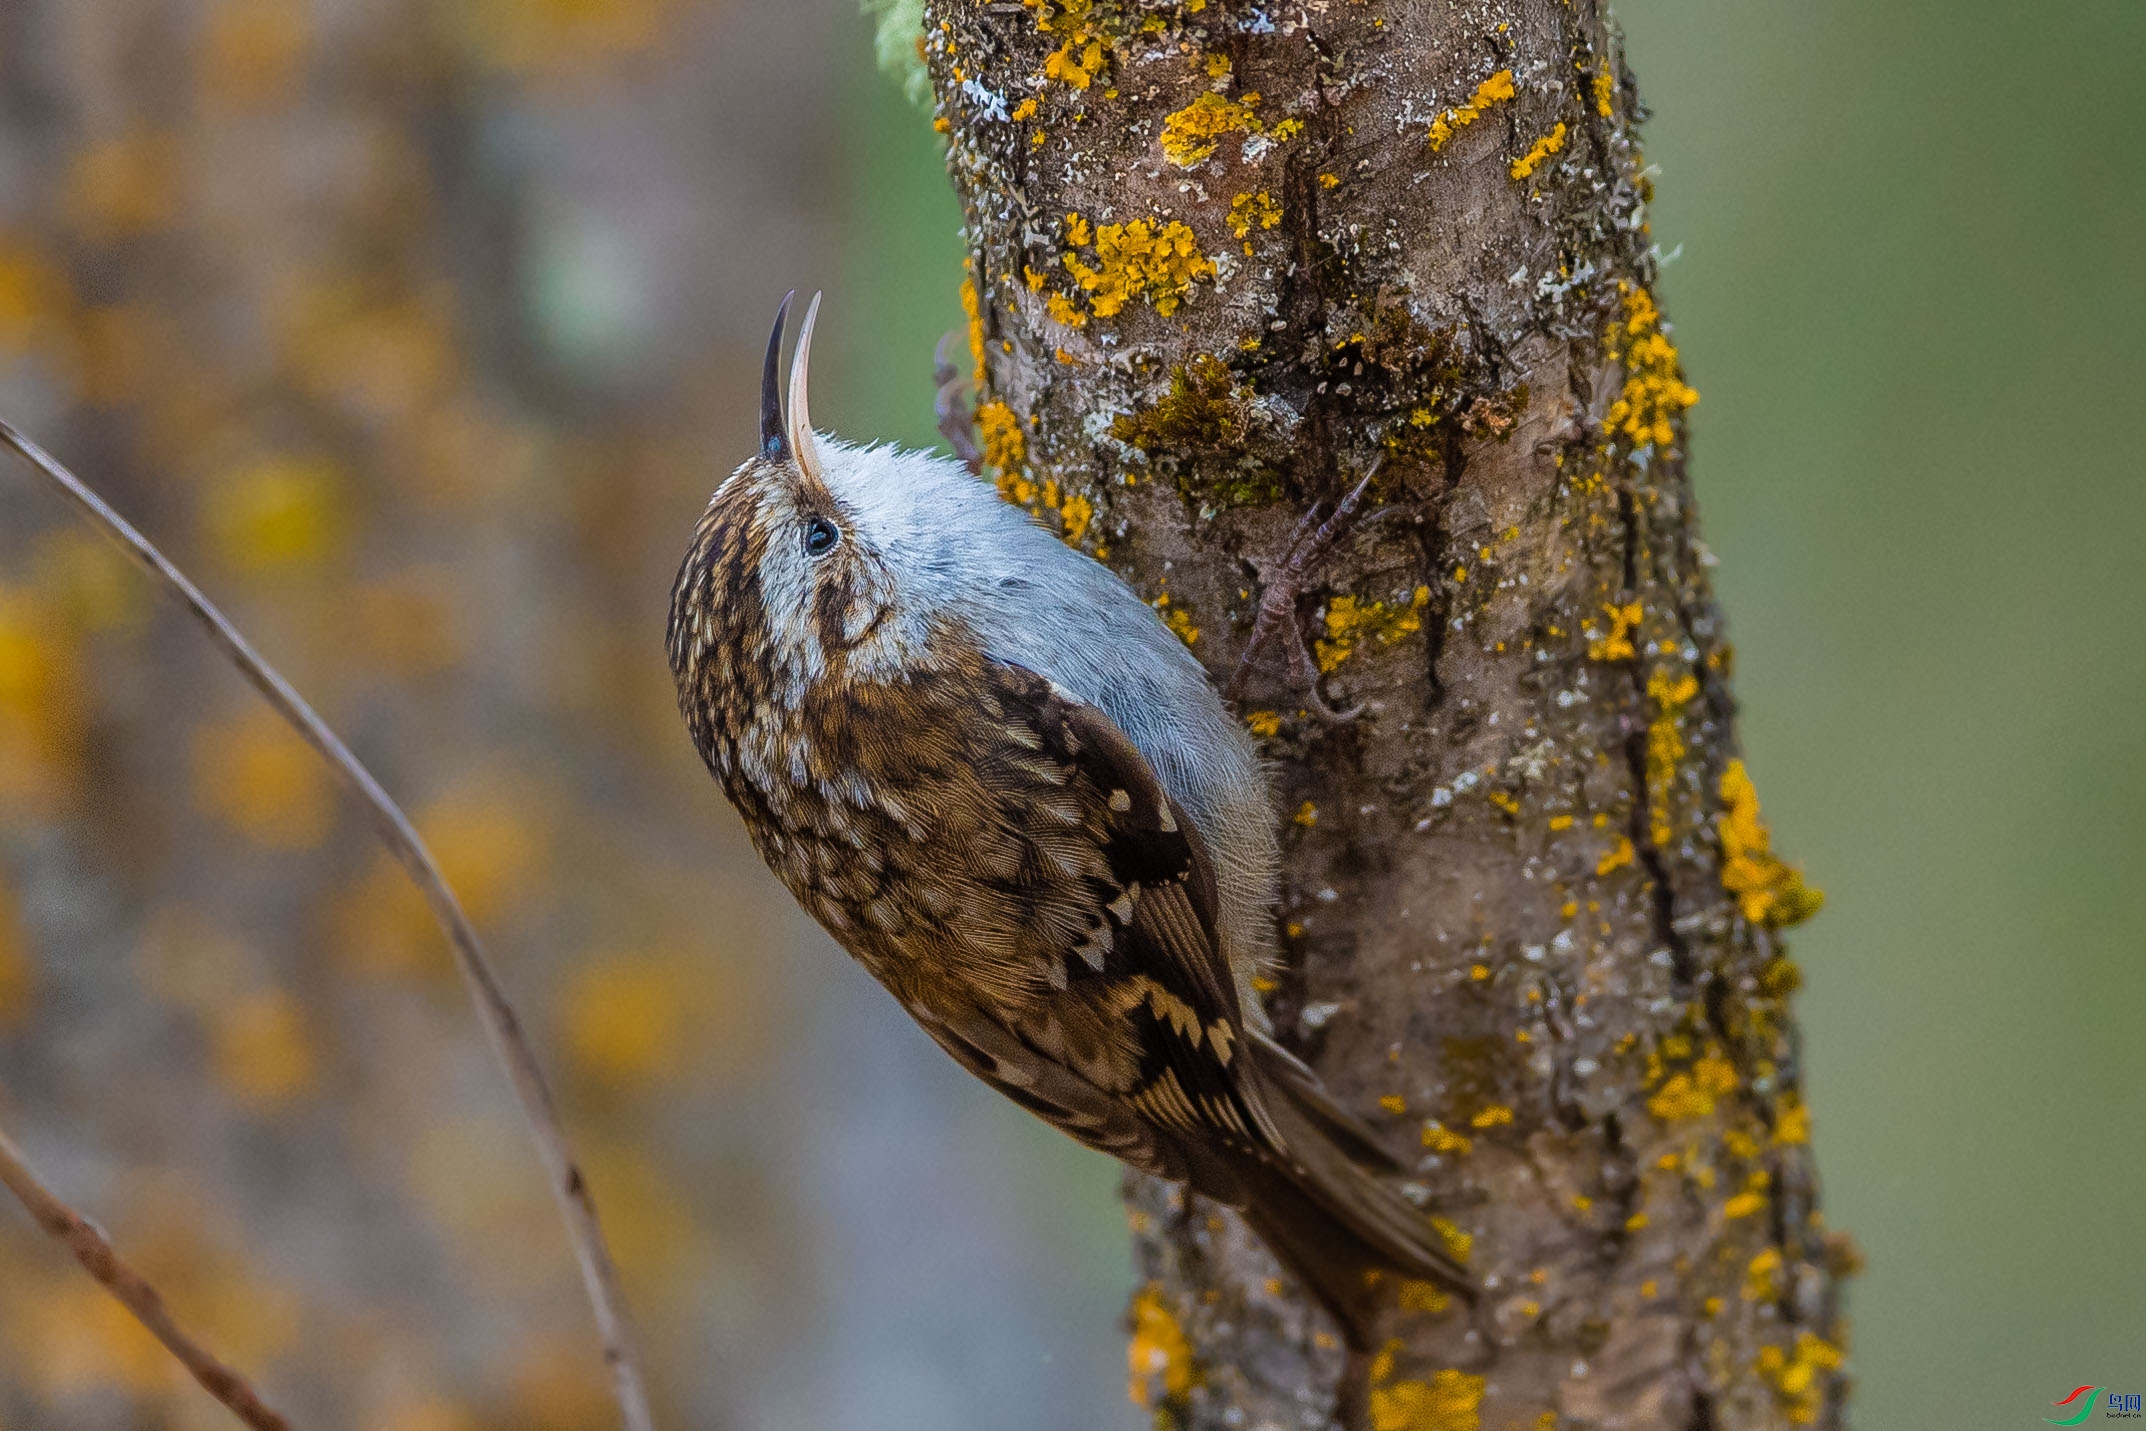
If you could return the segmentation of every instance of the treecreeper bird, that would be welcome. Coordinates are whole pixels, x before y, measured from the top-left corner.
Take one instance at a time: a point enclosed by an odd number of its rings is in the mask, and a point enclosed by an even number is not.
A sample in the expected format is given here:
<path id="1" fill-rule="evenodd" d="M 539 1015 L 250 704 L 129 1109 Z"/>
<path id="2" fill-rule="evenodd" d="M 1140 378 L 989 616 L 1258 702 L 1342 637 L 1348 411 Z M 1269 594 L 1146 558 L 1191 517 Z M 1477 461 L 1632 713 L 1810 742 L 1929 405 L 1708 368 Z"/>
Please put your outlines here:
<path id="1" fill-rule="evenodd" d="M 785 422 L 777 377 L 787 298 L 766 352 L 760 449 L 719 486 L 699 523 L 673 589 L 666 642 L 683 715 L 699 752 L 743 818 L 759 853 L 805 908 L 969 1071 L 1081 1142 L 1237 1209 L 1364 1346 L 1374 1268 L 1473 1295 L 1475 1284 L 1419 1210 L 1376 1175 L 1399 1171 L 1360 1122 L 1332 1101 L 1311 1070 L 1268 1037 L 1263 1012 L 1239 993 L 1271 948 L 1277 823 L 1253 748 L 1186 647 L 1116 574 L 1043 530 L 955 461 L 884 446 L 856 447 L 811 430 L 806 383 L 817 297 L 798 336 Z"/>

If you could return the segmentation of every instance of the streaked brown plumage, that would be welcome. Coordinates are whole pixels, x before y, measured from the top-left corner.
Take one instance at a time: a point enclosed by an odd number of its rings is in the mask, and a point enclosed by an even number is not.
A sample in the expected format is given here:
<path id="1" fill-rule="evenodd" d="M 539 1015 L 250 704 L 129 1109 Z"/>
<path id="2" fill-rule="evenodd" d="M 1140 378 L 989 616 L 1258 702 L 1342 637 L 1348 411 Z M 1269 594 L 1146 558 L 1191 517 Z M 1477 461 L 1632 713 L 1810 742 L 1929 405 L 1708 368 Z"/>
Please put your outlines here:
<path id="1" fill-rule="evenodd" d="M 1103 607 L 1142 641 L 1154 615 L 1100 569 L 997 505 L 988 488 L 932 490 L 940 519 L 911 525 L 887 516 L 892 482 L 911 467 L 863 473 L 874 458 L 812 434 L 803 398 L 810 315 L 792 382 L 792 414 L 786 429 L 775 393 L 771 340 L 762 446 L 718 491 L 701 521 L 673 592 L 668 642 L 682 713 L 763 858 L 817 920 L 969 1071 L 1089 1146 L 1243 1210 L 1361 1342 L 1366 1271 L 1374 1266 L 1472 1293 L 1472 1283 L 1419 1213 L 1366 1171 L 1394 1166 L 1354 1118 L 1334 1106 L 1313 1074 L 1248 1023 L 1232 961 L 1256 953 L 1264 933 L 1243 928 L 1251 897 L 1264 899 L 1265 872 L 1224 865 L 1188 807 L 1233 810 L 1200 784 L 1199 733 L 1147 735 L 1158 765 L 1094 699 L 1083 699 L 1044 671 L 1007 654 L 980 591 L 1007 601 L 1049 600 L 1053 580 L 1085 582 L 1074 608 L 1094 607 L 1095 631 L 1107 630 Z M 1197 668 L 1188 685 L 1159 657 L 1129 664 L 1120 689 L 1164 669 L 1173 697 L 1227 723 Z M 1068 640 L 1083 640 L 1084 608 L 1057 613 Z M 1231 827 L 1222 849 L 1265 849 Z M 958 569 L 988 556 L 996 579 Z"/>

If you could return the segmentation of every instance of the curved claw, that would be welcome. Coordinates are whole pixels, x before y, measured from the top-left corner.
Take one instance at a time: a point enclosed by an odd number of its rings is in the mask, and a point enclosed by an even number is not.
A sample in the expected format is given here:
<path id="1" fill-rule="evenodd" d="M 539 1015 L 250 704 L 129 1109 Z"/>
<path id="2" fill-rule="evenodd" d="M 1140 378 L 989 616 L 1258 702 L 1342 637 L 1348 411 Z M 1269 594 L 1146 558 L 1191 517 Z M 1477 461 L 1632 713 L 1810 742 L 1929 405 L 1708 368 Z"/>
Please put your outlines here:
<path id="1" fill-rule="evenodd" d="M 1295 629 L 1295 657 L 1300 677 L 1303 682 L 1307 709 L 1327 725 L 1346 725 L 1360 718 L 1368 706 L 1363 701 L 1339 711 L 1326 703 L 1320 685 L 1323 675 L 1304 640 L 1301 626 Z"/>
<path id="2" fill-rule="evenodd" d="M 938 340 L 934 350 L 933 380 L 936 387 L 943 388 L 959 376 L 950 354 L 950 346 L 960 335 L 959 330 L 949 330 Z"/>

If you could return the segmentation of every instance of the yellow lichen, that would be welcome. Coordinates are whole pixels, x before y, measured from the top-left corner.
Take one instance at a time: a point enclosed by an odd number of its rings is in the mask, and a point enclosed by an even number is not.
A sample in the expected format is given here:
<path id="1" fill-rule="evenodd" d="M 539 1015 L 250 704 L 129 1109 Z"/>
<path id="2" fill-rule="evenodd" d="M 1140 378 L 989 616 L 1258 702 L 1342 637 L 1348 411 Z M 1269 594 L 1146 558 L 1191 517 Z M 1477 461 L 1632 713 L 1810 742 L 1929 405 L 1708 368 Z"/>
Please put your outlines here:
<path id="1" fill-rule="evenodd" d="M 1722 1208 L 1724 1217 L 1733 1220 L 1756 1215 L 1767 1207 L 1771 1177 L 1765 1170 L 1759 1170 L 1751 1174 L 1743 1191 L 1725 1201 Z"/>
<path id="2" fill-rule="evenodd" d="M 1150 1285 L 1137 1293 L 1131 1309 L 1132 1335 L 1128 1345 L 1129 1396 L 1136 1405 L 1151 1406 L 1157 1389 L 1165 1401 L 1181 1401 L 1200 1380 L 1189 1343 L 1158 1286 Z"/>
<path id="3" fill-rule="evenodd" d="M 1647 731 L 1646 783 L 1651 836 L 1656 848 L 1668 848 L 1674 837 L 1670 799 L 1680 762 L 1687 750 L 1681 734 L 1680 719 L 1684 707 L 1697 697 L 1699 689 L 1697 678 L 1688 672 L 1674 679 L 1666 669 L 1657 669 L 1649 677 L 1647 694 L 1655 709 Z"/>
<path id="4" fill-rule="evenodd" d="M 1372 1431 L 1479 1431 L 1481 1404 L 1487 1383 L 1486 1378 L 1451 1369 L 1438 1370 L 1428 1381 L 1392 1381 L 1399 1342 L 1391 1342 L 1376 1356 L 1370 1369 L 1369 1419 Z"/>
<path id="5" fill-rule="evenodd" d="M 1514 1120 L 1514 1110 L 1506 1105 L 1490 1105 L 1475 1114 L 1470 1120 L 1471 1126 L 1479 1130 L 1512 1124 Z"/>
<path id="6" fill-rule="evenodd" d="M 1628 837 L 1620 837 L 1616 845 L 1598 859 L 1595 869 L 1596 876 L 1605 876 L 1618 869 L 1633 864 L 1636 852 L 1632 840 Z"/>
<path id="7" fill-rule="evenodd" d="M 1063 295 L 1053 291 L 1046 295 L 1046 310 L 1051 318 L 1062 325 L 1076 328 L 1086 324 L 1089 314 Z"/>
<path id="8" fill-rule="evenodd" d="M 1254 110 L 1259 98 L 1257 92 L 1249 92 L 1240 100 L 1232 100 L 1212 91 L 1202 92 L 1191 104 L 1165 117 L 1160 143 L 1167 161 L 1181 168 L 1192 168 L 1215 154 L 1222 138 L 1232 133 L 1257 134 L 1261 127 Z"/>
<path id="9" fill-rule="evenodd" d="M 1699 394 L 1683 381 L 1677 351 L 1663 328 L 1659 311 L 1651 295 L 1643 288 L 1621 281 L 1623 316 L 1609 327 L 1605 345 L 1609 358 L 1622 364 L 1626 374 L 1622 391 L 1604 418 L 1610 436 L 1621 436 L 1635 445 L 1671 446 L 1675 441 L 1675 421 L 1699 400 Z"/>
<path id="10" fill-rule="evenodd" d="M 1431 152 L 1436 153 L 1443 149 L 1458 131 L 1474 123 L 1494 104 L 1514 99 L 1516 92 L 1513 72 L 1509 69 L 1501 69 L 1482 82 L 1464 104 L 1443 112 L 1432 124 L 1428 136 Z"/>
<path id="11" fill-rule="evenodd" d="M 1062 525 L 1062 539 L 1070 546 L 1079 546 L 1087 533 L 1094 516 L 1094 505 L 1085 495 L 1071 494 L 1065 497 L 1058 507 Z"/>
<path id="12" fill-rule="evenodd" d="M 1306 799 L 1292 817 L 1292 822 L 1300 827 L 1309 828 L 1315 826 L 1318 820 L 1318 813 L 1314 802 Z"/>
<path id="13" fill-rule="evenodd" d="M 965 316 L 968 344 L 972 360 L 974 378 L 980 389 L 985 379 L 985 341 L 979 290 L 971 273 L 963 278 L 960 288 L 960 299 Z"/>
<path id="14" fill-rule="evenodd" d="M 1770 1301 L 1780 1296 L 1780 1274 L 1783 1260 L 1778 1248 L 1768 1247 L 1753 1257 L 1747 1266 L 1741 1295 L 1744 1300 L 1757 1302 Z"/>
<path id="15" fill-rule="evenodd" d="M 1614 112 L 1612 101 L 1616 86 L 1615 76 L 1605 61 L 1592 78 L 1591 88 L 1598 115 L 1604 118 L 1612 117 Z"/>
<path id="16" fill-rule="evenodd" d="M 986 466 L 1003 474 L 1018 472 L 1025 463 L 1025 438 L 1019 419 L 1003 401 L 994 400 L 980 405 L 976 419 Z"/>
<path id="17" fill-rule="evenodd" d="M 1245 715 L 1245 723 L 1254 735 L 1263 739 L 1271 738 L 1278 734 L 1281 727 L 1281 718 L 1278 712 L 1271 710 L 1256 710 Z"/>
<path id="18" fill-rule="evenodd" d="M 1844 1360 L 1841 1349 L 1808 1331 L 1799 1334 L 1791 1350 L 1769 1345 L 1760 1349 L 1753 1366 L 1758 1375 L 1773 1387 L 1790 1423 L 1813 1424 L 1823 1409 L 1826 1387 L 1824 1374 L 1838 1369 Z"/>
<path id="19" fill-rule="evenodd" d="M 1087 297 L 1089 312 L 1098 317 L 1113 317 L 1133 298 L 1146 297 L 1160 315 L 1172 314 L 1197 280 L 1213 280 L 1218 272 L 1213 262 L 1202 253 L 1192 230 L 1181 221 L 1137 219 L 1127 223 L 1093 226 L 1077 213 L 1068 215 L 1064 233 L 1072 249 L 1088 247 L 1092 236 L 1094 255 L 1092 262 L 1070 251 L 1060 259 Z"/>
<path id="20" fill-rule="evenodd" d="M 1772 1141 L 1777 1145 L 1799 1145 L 1808 1143 L 1810 1134 L 1808 1108 L 1799 1095 L 1792 1092 L 1783 1095 L 1776 1109 Z"/>
<path id="21" fill-rule="evenodd" d="M 1404 1278 L 1400 1285 L 1397 1301 L 1400 1310 L 1411 1313 L 1434 1314 L 1445 1311 L 1451 1304 L 1451 1297 L 1432 1282 Z"/>
<path id="22" fill-rule="evenodd" d="M 996 472 L 995 482 L 1001 498 L 1042 520 L 1046 512 L 1056 515 L 1061 537 L 1069 546 L 1079 546 L 1093 522 L 1094 503 L 1085 495 L 1063 492 L 1055 479 L 1037 483 L 1027 470 L 1025 436 L 1019 418 L 1004 401 L 992 400 L 978 407 L 977 422 L 986 469 Z"/>
<path id="23" fill-rule="evenodd" d="M 1637 653 L 1632 637 L 1643 619 L 1642 603 L 1634 602 L 1624 605 L 1608 604 L 1603 608 L 1611 619 L 1611 629 L 1606 636 L 1591 639 L 1589 649 L 1590 659 L 1601 661 L 1633 660 Z"/>
<path id="24" fill-rule="evenodd" d="M 1248 240 L 1253 229 L 1271 229 L 1281 221 L 1281 208 L 1266 190 L 1253 193 L 1238 194 L 1232 201 L 1227 217 L 1230 230 L 1241 240 Z M 1244 250 L 1248 255 L 1254 250 L 1248 241 L 1244 245 Z"/>
<path id="25" fill-rule="evenodd" d="M 1741 1082 L 1734 1066 L 1715 1049 L 1710 1049 L 1688 1069 L 1671 1074 L 1648 1100 L 1648 1111 L 1656 1117 L 1665 1121 L 1706 1116 L 1713 1112 L 1718 1099 L 1735 1091 Z M 1678 1039 L 1663 1040 L 1665 1052 L 1670 1051 Z"/>
<path id="26" fill-rule="evenodd" d="M 1720 779 L 1720 794 L 1724 807 L 1717 824 L 1723 857 L 1722 884 L 1736 899 L 1745 918 L 1755 923 L 1783 929 L 1809 919 L 1823 905 L 1823 893 L 1806 885 L 1800 873 L 1771 853 L 1769 830 L 1760 818 L 1758 796 L 1741 759 L 1731 761 Z"/>
<path id="27" fill-rule="evenodd" d="M 1454 1132 L 1437 1120 L 1431 1120 L 1424 1128 L 1421 1135 L 1422 1146 L 1435 1153 L 1464 1155 L 1472 1152 L 1473 1141 L 1464 1135 Z"/>
<path id="28" fill-rule="evenodd" d="M 1472 1234 L 1463 1231 L 1449 1219 L 1434 1216 L 1430 1220 L 1433 1227 L 1439 1234 L 1455 1257 L 1464 1262 L 1468 1259 L 1474 1239 Z"/>
<path id="29" fill-rule="evenodd" d="M 1512 164 L 1510 174 L 1516 180 L 1524 180 L 1532 176 L 1546 159 L 1563 149 L 1568 127 L 1560 121 L 1549 134 L 1538 140 L 1526 155 Z"/>
<path id="30" fill-rule="evenodd" d="M 1039 104 L 1037 98 L 1031 97 L 1024 100 L 1010 112 L 1011 121 L 1020 122 L 1032 118 L 1038 112 Z"/>
<path id="31" fill-rule="evenodd" d="M 1060 40 L 1059 48 L 1045 59 L 1044 76 L 1082 90 L 1087 89 L 1104 66 L 1105 58 L 1102 33 L 1094 9 L 1094 0 L 1058 0 L 1054 3 L 1025 0 L 1036 12 L 1036 25 L 1040 32 L 1057 36 Z"/>
<path id="32" fill-rule="evenodd" d="M 1201 632 L 1187 611 L 1174 605 L 1170 593 L 1165 590 L 1155 598 L 1151 605 L 1161 613 L 1165 625 L 1189 647 L 1196 643 Z"/>
<path id="33" fill-rule="evenodd" d="M 1365 602 L 1351 595 L 1336 596 L 1329 602 L 1325 617 L 1327 638 L 1314 642 L 1314 653 L 1321 673 L 1331 673 L 1342 664 L 1365 642 L 1374 640 L 1387 647 L 1422 629 L 1422 614 L 1430 599 L 1429 588 L 1418 586 L 1405 607 L 1391 608 L 1379 601 Z"/>

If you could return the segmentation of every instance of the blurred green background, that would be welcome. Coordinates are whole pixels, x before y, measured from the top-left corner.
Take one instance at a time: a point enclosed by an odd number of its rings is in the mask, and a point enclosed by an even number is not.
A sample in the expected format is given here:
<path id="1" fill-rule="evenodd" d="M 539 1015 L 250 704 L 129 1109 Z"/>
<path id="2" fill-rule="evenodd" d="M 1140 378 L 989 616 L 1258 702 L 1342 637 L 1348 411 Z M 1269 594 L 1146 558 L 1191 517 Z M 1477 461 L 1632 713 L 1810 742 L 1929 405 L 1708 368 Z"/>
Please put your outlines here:
<path id="1" fill-rule="evenodd" d="M 957 214 L 927 122 L 873 66 L 869 27 L 847 0 L 12 0 L 0 8 L 0 403 L 166 539 L 413 804 L 477 900 L 592 1157 L 677 1425 L 1132 1428 L 1118 1320 L 1131 1281 L 1113 1171 L 963 1077 L 774 889 L 678 733 L 658 646 L 664 587 L 704 494 L 751 441 L 758 343 L 783 287 L 829 288 L 816 416 L 848 435 L 930 442 L 930 350 L 959 319 Z M 1857 1422 L 1874 1427 L 2026 1427 L 2073 1385 L 2146 1389 L 2146 910 L 2145 469 L 2136 428 L 2146 386 L 2146 10 L 2134 3 L 1630 2 L 1617 7 L 1647 102 L 1665 300 L 1695 386 L 1695 479 L 1737 650 L 1744 742 L 1780 846 L 1830 897 L 1794 941 L 1826 1208 L 1869 1257 L 1851 1293 Z M 606 1425 L 583 1318 L 533 1170 L 420 914 L 398 900 L 357 823 L 305 782 L 235 681 L 26 482 L 0 476 L 0 1117 L 302 1414 L 387 1431 Z M 0 1427 L 221 1425 L 17 1218 L 0 1209 Z"/>

